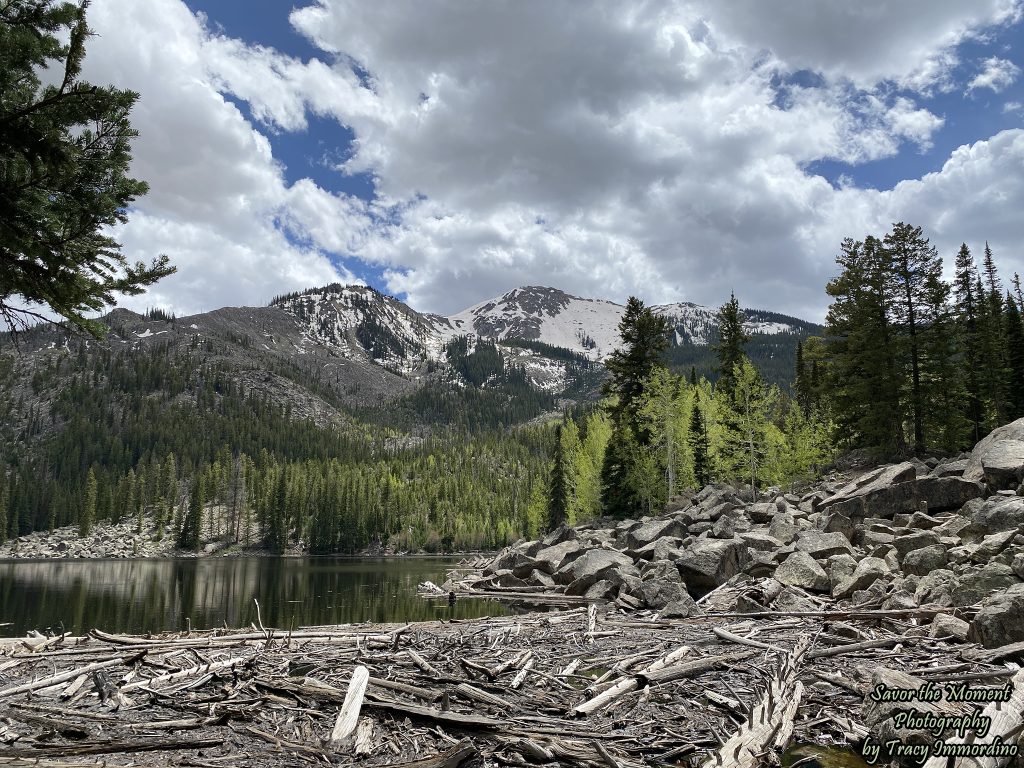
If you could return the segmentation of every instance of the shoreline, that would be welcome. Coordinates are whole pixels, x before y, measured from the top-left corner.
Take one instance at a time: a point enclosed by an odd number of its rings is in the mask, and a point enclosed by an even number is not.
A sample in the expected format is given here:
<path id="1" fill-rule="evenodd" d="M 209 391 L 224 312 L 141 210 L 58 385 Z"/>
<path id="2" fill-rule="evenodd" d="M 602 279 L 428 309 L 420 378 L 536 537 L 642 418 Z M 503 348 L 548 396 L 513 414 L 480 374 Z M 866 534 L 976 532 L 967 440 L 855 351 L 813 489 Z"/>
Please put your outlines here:
<path id="1" fill-rule="evenodd" d="M 750 618 L 717 610 L 734 598 L 726 588 L 704 602 L 705 615 L 667 621 L 650 612 L 623 613 L 611 605 L 457 621 L 308 627 L 295 630 L 252 628 L 143 635 L 113 635 L 97 630 L 84 637 L 0 639 L 0 707 L 18 739 L 0 748 L 0 759 L 96 754 L 110 765 L 127 764 L 145 750 L 147 765 L 308 765 L 311 761 L 369 765 L 460 766 L 474 759 L 513 765 L 536 761 L 630 767 L 692 759 L 705 763 L 744 730 L 736 725 L 757 710 L 767 684 L 778 698 L 767 716 L 792 743 L 857 748 L 885 728 L 893 709 L 871 701 L 870 693 L 882 680 L 907 687 L 947 678 L 1005 685 L 1012 674 L 991 651 L 952 638 L 930 637 L 914 612 L 827 610 L 811 614 Z M 350 695 L 361 701 L 346 708 Z"/>

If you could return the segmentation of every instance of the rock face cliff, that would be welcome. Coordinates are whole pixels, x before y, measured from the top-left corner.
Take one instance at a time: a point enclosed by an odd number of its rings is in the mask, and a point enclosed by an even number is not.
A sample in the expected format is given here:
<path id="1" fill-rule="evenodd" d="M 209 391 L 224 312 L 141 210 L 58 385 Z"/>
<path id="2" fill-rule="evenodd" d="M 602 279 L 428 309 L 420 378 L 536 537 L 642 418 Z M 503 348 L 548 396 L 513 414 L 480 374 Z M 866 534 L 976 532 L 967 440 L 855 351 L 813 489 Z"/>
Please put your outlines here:
<path id="1" fill-rule="evenodd" d="M 690 498 L 676 498 L 663 515 L 639 520 L 597 520 L 573 528 L 561 527 L 541 540 L 520 543 L 503 551 L 484 567 L 478 579 L 448 584 L 448 589 L 505 590 L 544 588 L 554 593 L 616 602 L 626 609 L 650 608 L 666 618 L 699 614 L 710 593 L 729 585 L 729 609 L 744 613 L 812 611 L 827 607 L 915 611 L 925 606 L 935 618 L 930 631 L 974 640 L 989 648 L 1024 641 L 1024 423 L 1024 418 L 994 431 L 969 453 L 951 461 L 916 460 L 880 467 L 852 477 L 833 477 L 799 497 L 773 489 L 755 502 L 746 490 L 710 485 Z"/>

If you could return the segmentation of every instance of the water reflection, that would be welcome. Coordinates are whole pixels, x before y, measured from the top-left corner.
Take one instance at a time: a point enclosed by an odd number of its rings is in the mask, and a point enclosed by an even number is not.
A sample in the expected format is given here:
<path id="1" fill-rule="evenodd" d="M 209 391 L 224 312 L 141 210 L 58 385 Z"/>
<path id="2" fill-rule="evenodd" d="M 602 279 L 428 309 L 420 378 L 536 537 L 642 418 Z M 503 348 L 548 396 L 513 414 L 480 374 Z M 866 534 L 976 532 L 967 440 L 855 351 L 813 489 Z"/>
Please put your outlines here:
<path id="1" fill-rule="evenodd" d="M 183 629 L 190 618 L 192 628 L 241 627 L 257 621 L 254 597 L 260 601 L 263 624 L 281 628 L 370 621 L 408 621 L 500 615 L 507 611 L 497 603 L 463 599 L 450 606 L 446 601 L 426 601 L 416 595 L 416 583 L 427 579 L 441 583 L 446 569 L 456 561 L 437 558 L 359 559 L 261 557 L 204 559 L 12 561 L 0 562 L 0 622 L 11 622 L 0 633 L 20 636 L 30 629 L 63 628 L 78 634 L 96 626 L 110 632 L 154 632 Z"/>

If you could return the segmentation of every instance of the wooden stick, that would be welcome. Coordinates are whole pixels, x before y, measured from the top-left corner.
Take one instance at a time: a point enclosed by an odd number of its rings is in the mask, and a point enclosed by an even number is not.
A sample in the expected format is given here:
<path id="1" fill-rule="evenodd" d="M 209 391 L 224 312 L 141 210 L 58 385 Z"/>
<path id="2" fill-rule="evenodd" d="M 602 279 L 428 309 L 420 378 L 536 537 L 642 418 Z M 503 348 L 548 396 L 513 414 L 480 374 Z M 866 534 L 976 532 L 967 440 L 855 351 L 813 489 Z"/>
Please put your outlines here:
<path id="1" fill-rule="evenodd" d="M 369 755 L 373 752 L 372 739 L 374 724 L 372 719 L 368 717 L 364 717 L 359 720 L 356 732 L 354 748 L 355 754 L 362 756 Z"/>
<path id="2" fill-rule="evenodd" d="M 123 658 L 118 658 L 102 662 L 95 663 L 54 675 L 50 677 L 0 690 L 0 699 L 7 698 L 22 693 L 48 687 L 59 684 L 83 675 L 88 675 L 94 671 L 118 665 L 128 664 L 136 657 Z"/>
<path id="3" fill-rule="evenodd" d="M 189 668 L 177 672 L 146 679 L 141 679 L 124 685 L 119 688 L 122 693 L 131 690 L 143 688 L 150 688 L 167 683 L 173 683 L 191 677 L 205 674 L 251 661 L 251 655 L 241 657 L 235 657 Z"/>
<path id="4" fill-rule="evenodd" d="M 797 644 L 792 653 L 782 658 L 760 702 L 753 708 L 747 721 L 703 764 L 703 768 L 755 768 L 760 762 L 765 751 L 771 749 L 782 751 L 792 734 L 793 719 L 802 694 L 802 685 L 798 678 L 798 669 L 809 644 L 809 638 L 805 636 Z"/>
<path id="5" fill-rule="evenodd" d="M 336 748 L 355 732 L 358 722 L 360 712 L 369 679 L 369 670 L 364 666 L 357 666 L 353 672 L 343 705 L 336 719 L 330 738 L 331 745 Z"/>
<path id="6" fill-rule="evenodd" d="M 639 687 L 639 682 L 635 675 L 622 680 L 591 699 L 577 705 L 570 710 L 571 715 L 586 715 L 600 710 L 604 708 L 617 698 Z M 643 673 L 653 673 L 672 664 L 690 652 L 690 646 L 680 646 L 668 654 L 657 660 L 645 669 Z"/>

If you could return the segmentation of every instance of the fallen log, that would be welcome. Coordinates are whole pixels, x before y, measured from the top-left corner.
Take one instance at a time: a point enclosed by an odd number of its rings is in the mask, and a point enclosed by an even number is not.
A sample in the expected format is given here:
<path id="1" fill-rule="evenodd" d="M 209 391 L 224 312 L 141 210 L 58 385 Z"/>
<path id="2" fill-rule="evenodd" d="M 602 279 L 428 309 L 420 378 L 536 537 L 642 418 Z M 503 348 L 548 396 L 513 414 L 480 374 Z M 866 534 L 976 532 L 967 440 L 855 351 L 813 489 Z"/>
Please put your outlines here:
<path id="1" fill-rule="evenodd" d="M 357 666 L 353 672 L 345 697 L 343 705 L 337 717 L 329 740 L 332 747 L 337 748 L 355 732 L 369 678 L 369 670 L 364 666 Z"/>
<path id="2" fill-rule="evenodd" d="M 764 753 L 769 750 L 782 751 L 792 735 L 793 719 L 801 698 L 803 687 L 798 677 L 799 669 L 810 641 L 805 636 L 796 645 L 791 653 L 782 657 L 761 699 L 752 709 L 747 721 L 703 764 L 703 768 L 753 768 L 759 764 Z"/>

